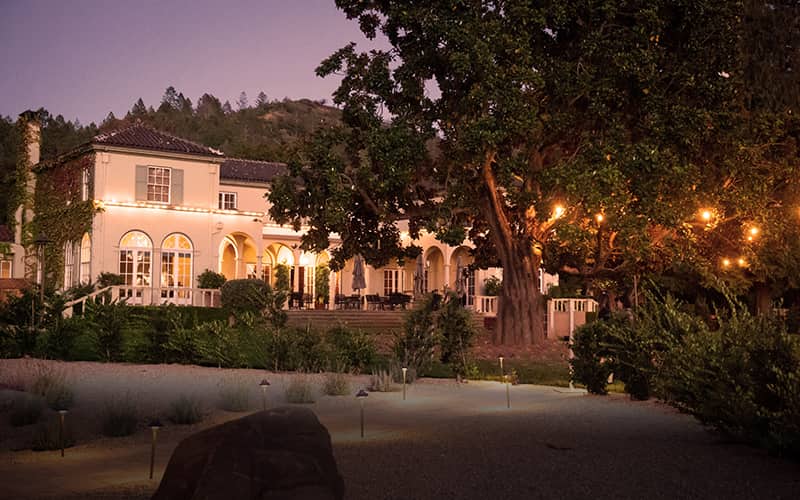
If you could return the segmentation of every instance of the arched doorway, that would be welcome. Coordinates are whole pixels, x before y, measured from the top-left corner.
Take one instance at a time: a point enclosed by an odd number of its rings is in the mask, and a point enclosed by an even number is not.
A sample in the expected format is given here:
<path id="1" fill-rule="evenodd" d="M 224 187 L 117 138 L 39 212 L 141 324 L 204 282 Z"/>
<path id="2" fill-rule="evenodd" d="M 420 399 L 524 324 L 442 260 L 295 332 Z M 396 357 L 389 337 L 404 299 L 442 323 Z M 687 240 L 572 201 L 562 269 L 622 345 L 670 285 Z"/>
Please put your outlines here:
<path id="1" fill-rule="evenodd" d="M 442 292 L 445 284 L 444 265 L 444 257 L 442 251 L 437 247 L 430 247 L 425 253 L 424 263 L 425 269 L 423 283 L 423 290 L 428 293 L 435 291 Z"/>
<path id="2" fill-rule="evenodd" d="M 219 272 L 224 275 L 227 279 L 258 278 L 257 268 L 258 254 L 258 248 L 254 240 L 248 235 L 244 233 L 232 233 L 225 236 L 220 243 L 219 252 Z"/>
<path id="3" fill-rule="evenodd" d="M 191 291 L 193 280 L 193 246 L 188 237 L 180 233 L 172 233 L 166 237 L 162 243 L 161 264 L 161 297 L 167 301 L 182 304 L 191 304 Z"/>
<path id="4" fill-rule="evenodd" d="M 469 248 L 465 246 L 460 246 L 451 255 L 449 268 L 450 274 L 449 282 L 451 290 L 461 294 L 465 305 L 473 305 L 475 292 L 475 271 L 468 268 L 474 261 Z"/>
<path id="5" fill-rule="evenodd" d="M 286 245 L 279 243 L 273 243 L 264 249 L 262 257 L 262 277 L 266 282 L 272 286 L 276 286 L 277 270 L 277 266 L 286 266 L 290 276 L 290 286 L 292 282 L 291 278 L 294 266 L 294 256 L 292 250 Z"/>

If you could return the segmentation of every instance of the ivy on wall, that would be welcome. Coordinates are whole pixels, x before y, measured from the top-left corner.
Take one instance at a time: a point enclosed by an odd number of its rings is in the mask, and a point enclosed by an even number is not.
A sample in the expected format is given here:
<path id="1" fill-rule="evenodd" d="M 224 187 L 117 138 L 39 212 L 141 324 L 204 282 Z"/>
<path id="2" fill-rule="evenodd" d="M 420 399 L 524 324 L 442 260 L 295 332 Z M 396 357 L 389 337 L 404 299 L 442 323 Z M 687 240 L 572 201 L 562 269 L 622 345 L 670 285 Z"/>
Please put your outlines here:
<path id="1" fill-rule="evenodd" d="M 24 204 L 27 200 L 26 187 L 27 178 L 31 168 L 30 161 L 28 155 L 27 146 L 32 138 L 26 120 L 20 119 L 16 125 L 17 133 L 20 139 L 17 146 L 16 161 L 14 184 L 9 194 L 8 209 L 8 227 L 13 233 L 16 227 L 16 221 L 15 217 L 16 211 L 20 205 Z"/>
<path id="2" fill-rule="evenodd" d="M 66 242 L 71 241 L 80 246 L 82 235 L 91 231 L 93 216 L 100 210 L 94 206 L 92 189 L 93 183 L 91 177 L 95 160 L 94 154 L 87 154 L 67 159 L 62 162 L 48 165 L 37 172 L 37 184 L 34 202 L 35 214 L 29 237 L 35 238 L 43 232 L 50 241 L 45 247 L 45 268 L 46 286 L 53 287 L 63 283 L 64 267 L 64 248 Z M 90 177 L 89 181 L 90 191 L 86 201 L 82 201 L 82 172 L 88 170 Z"/>

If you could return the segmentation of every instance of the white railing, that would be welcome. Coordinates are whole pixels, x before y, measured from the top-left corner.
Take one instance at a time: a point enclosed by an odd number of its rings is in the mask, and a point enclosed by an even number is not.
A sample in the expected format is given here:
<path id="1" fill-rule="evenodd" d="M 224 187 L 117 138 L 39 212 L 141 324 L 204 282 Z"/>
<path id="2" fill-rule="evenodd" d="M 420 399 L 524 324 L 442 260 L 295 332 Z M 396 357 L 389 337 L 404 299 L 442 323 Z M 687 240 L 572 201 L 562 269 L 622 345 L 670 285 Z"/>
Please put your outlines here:
<path id="1" fill-rule="evenodd" d="M 597 312 L 598 303 L 594 300 L 589 298 L 557 298 L 548 300 L 547 307 L 547 337 L 562 337 L 571 336 L 575 328 L 586 322 L 586 313 L 593 313 Z"/>
<path id="2" fill-rule="evenodd" d="M 93 299 L 111 302 L 118 301 L 124 301 L 130 305 L 162 305 L 171 304 L 204 307 L 220 307 L 220 291 L 216 289 L 206 289 L 183 287 L 151 287 L 120 285 L 106 287 L 75 300 L 66 303 L 62 316 L 71 318 L 76 307 L 85 307 L 86 300 Z"/>
<path id="3" fill-rule="evenodd" d="M 474 298 L 474 308 L 476 312 L 487 315 L 492 316 L 496 316 L 497 312 L 498 298 L 497 296 L 487 296 L 476 295 Z"/>

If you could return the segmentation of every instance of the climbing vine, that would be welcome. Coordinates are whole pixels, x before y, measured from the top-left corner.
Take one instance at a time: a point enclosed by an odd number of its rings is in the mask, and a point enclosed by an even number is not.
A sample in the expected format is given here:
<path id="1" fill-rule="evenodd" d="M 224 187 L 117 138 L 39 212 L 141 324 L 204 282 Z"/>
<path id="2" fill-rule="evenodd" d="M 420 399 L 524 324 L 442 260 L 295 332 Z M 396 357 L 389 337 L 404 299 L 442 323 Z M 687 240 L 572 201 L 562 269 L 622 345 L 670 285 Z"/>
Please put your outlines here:
<path id="1" fill-rule="evenodd" d="M 19 141 L 17 144 L 16 163 L 14 182 L 13 186 L 9 193 L 7 225 L 12 234 L 15 231 L 17 222 L 15 217 L 18 207 L 26 202 L 26 184 L 28 173 L 31 167 L 28 155 L 27 146 L 30 142 L 31 134 L 26 120 L 21 119 L 16 124 Z"/>
<path id="2" fill-rule="evenodd" d="M 45 234 L 49 242 L 45 247 L 45 270 L 46 284 L 53 286 L 63 282 L 65 244 L 70 241 L 80 245 L 83 234 L 91 231 L 93 216 L 100 210 L 94 206 L 91 188 L 93 184 L 91 177 L 95 158 L 93 154 L 87 154 L 44 166 L 37 172 L 37 187 L 35 197 L 35 216 L 32 227 L 31 235 Z M 89 195 L 87 200 L 82 200 L 82 178 L 84 170 L 89 173 Z"/>

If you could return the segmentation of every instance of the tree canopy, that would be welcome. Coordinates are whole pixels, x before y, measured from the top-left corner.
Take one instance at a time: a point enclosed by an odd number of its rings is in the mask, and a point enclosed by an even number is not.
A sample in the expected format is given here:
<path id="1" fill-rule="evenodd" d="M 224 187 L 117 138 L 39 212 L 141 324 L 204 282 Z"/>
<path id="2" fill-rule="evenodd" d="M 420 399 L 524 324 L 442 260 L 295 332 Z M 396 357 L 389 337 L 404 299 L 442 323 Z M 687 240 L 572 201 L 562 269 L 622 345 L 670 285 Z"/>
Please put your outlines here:
<path id="1" fill-rule="evenodd" d="M 401 247 L 396 221 L 407 220 L 412 238 L 423 228 L 454 245 L 469 235 L 481 263 L 500 262 L 505 274 L 499 314 L 499 342 L 527 342 L 542 337 L 542 300 L 535 283 L 542 258 L 556 269 L 575 272 L 588 279 L 668 265 L 676 259 L 692 261 L 700 252 L 692 243 L 705 234 L 693 224 L 715 187 L 708 184 L 740 156 L 743 91 L 742 1 L 672 0 L 463 1 L 419 5 L 406 2 L 339 0 L 336 5 L 371 38 L 380 34 L 389 40 L 391 50 L 359 53 L 351 43 L 320 63 L 319 76 L 344 75 L 333 101 L 342 106 L 344 127 L 321 133 L 292 166 L 291 175 L 272 190 L 273 216 L 279 221 L 310 225 L 306 248 L 323 248 L 330 233 L 339 233 L 343 243 L 334 260 L 336 265 L 358 252 L 375 265 L 416 250 Z"/>

